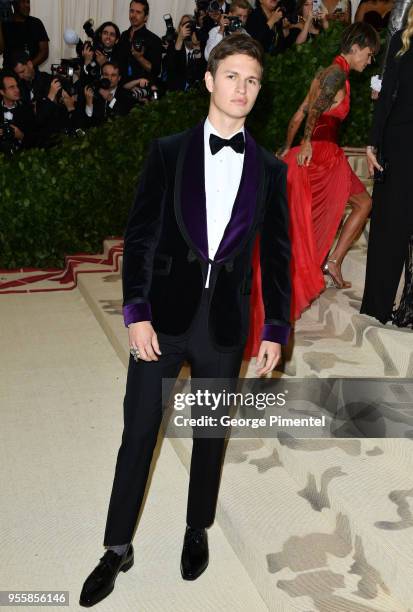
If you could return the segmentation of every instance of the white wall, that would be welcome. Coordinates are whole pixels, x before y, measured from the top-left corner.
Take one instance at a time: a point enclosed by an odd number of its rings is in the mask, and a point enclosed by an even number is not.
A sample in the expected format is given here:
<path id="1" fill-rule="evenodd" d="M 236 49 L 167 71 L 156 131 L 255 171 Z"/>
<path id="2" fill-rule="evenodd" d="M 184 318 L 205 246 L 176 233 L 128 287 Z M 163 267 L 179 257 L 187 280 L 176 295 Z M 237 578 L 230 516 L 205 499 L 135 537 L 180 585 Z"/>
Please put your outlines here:
<path id="1" fill-rule="evenodd" d="M 73 48 L 64 44 L 63 37 L 64 29 L 68 27 L 74 29 L 84 39 L 84 33 L 81 26 L 89 17 L 94 18 L 96 28 L 104 21 L 108 20 L 116 22 L 122 31 L 129 27 L 128 11 L 129 7 L 129 0 L 31 0 L 31 15 L 39 18 L 43 21 L 50 39 L 50 58 L 43 68 L 47 70 L 48 64 L 57 62 L 63 57 L 73 57 L 75 53 Z M 167 13 L 171 14 L 176 24 L 183 13 L 192 13 L 195 7 L 195 0 L 149 0 L 150 12 L 148 27 L 160 36 L 164 35 L 165 29 L 163 15 Z"/>

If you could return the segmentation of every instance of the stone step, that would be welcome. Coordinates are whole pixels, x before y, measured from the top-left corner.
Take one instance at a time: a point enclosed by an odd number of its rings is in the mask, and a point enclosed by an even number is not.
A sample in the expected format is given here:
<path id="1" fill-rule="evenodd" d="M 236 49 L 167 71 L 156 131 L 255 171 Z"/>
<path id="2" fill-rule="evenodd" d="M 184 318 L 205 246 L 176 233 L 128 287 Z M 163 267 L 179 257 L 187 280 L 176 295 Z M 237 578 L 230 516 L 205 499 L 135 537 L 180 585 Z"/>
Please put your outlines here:
<path id="1" fill-rule="evenodd" d="M 217 520 L 268 609 L 277 611 L 312 610 L 361 612 L 379 610 L 406 611 L 410 602 L 395 575 L 389 573 L 389 553 L 381 548 L 380 538 L 365 543 L 366 534 L 372 535 L 364 525 L 359 526 L 360 508 L 369 506 L 370 488 L 364 497 L 366 472 L 360 472 L 360 486 L 354 466 L 346 465 L 342 469 L 352 475 L 353 484 L 360 492 L 353 507 L 345 495 L 336 499 L 336 489 L 330 485 L 330 508 L 314 510 L 305 495 L 300 494 L 311 464 L 315 480 L 323 484 L 322 473 L 338 466 L 335 455 L 326 468 L 314 461 L 307 465 L 307 456 L 290 450 L 286 444 L 276 446 L 269 441 L 231 439 L 228 446 L 217 513 Z M 121 286 L 119 274 L 92 274 L 79 276 L 79 288 L 124 363 L 128 361 L 128 348 L 121 313 Z M 191 440 L 171 438 L 170 442 L 187 470 L 189 466 Z M 378 520 L 393 521 L 394 504 L 376 494 L 374 507 L 382 512 Z M 407 564 L 403 546 L 400 556 L 392 550 L 392 567 Z M 398 448 L 396 456 L 401 460 L 408 454 L 405 448 Z M 327 480 L 338 475 L 336 470 L 327 474 Z M 315 318 L 307 315 L 307 320 L 316 325 Z M 320 340 L 313 339 L 316 352 Z M 311 369 L 307 375 L 321 376 Z M 395 484 L 402 486 L 396 478 Z"/>
<path id="2" fill-rule="evenodd" d="M 406 607 L 413 606 L 413 591 L 410 578 L 413 571 L 413 486 L 411 450 L 411 440 L 351 439 L 297 439 L 287 434 L 278 440 L 264 439 L 269 455 L 276 456 L 297 484 L 297 494 L 308 502 L 309 509 L 326 516 L 329 521 L 345 519 L 348 531 L 360 554 L 354 567 L 363 568 L 364 578 L 369 584 L 368 590 L 373 594 L 377 589 L 386 592 L 391 590 Z M 368 560 L 374 560 L 373 566 L 368 567 Z M 395 567 L 393 562 L 396 556 L 398 560 Z"/>

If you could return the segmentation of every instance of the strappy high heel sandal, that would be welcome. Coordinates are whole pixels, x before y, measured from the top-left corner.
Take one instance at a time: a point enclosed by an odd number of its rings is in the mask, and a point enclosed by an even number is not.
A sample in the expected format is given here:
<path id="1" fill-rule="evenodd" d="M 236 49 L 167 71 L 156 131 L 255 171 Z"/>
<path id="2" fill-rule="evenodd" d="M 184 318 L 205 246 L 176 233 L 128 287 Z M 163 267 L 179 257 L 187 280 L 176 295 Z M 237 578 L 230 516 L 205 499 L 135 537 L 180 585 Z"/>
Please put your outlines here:
<path id="1" fill-rule="evenodd" d="M 349 282 L 343 280 L 341 284 L 339 280 L 334 276 L 329 267 L 329 262 L 332 263 L 337 264 L 337 260 L 336 259 L 328 258 L 326 262 L 322 267 L 322 271 L 325 275 L 329 276 L 335 288 L 340 289 L 344 289 L 349 288 L 353 285 Z"/>

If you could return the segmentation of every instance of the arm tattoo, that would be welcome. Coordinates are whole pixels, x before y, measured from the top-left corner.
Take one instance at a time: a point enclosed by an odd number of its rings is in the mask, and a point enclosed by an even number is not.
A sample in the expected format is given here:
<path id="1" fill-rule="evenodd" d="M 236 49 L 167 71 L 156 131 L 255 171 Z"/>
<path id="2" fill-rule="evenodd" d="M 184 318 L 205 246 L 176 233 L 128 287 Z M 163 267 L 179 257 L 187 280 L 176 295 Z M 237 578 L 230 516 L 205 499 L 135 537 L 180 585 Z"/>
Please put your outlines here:
<path id="1" fill-rule="evenodd" d="M 336 94 L 345 86 L 346 74 L 337 66 L 333 65 L 320 73 L 316 78 L 319 83 L 319 89 L 317 97 L 309 103 L 307 118 L 304 134 L 304 140 L 310 140 L 315 124 L 320 115 L 331 107 L 334 101 Z"/>

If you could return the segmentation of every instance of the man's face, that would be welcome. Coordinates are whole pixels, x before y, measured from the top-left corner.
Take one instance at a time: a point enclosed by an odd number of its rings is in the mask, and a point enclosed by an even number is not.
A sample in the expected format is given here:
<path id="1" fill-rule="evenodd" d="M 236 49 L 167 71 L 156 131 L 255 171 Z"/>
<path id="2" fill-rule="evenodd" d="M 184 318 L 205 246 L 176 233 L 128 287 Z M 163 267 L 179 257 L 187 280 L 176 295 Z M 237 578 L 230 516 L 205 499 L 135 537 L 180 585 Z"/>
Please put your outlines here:
<path id="1" fill-rule="evenodd" d="M 118 86 L 118 85 L 120 81 L 120 77 L 119 70 L 113 66 L 105 66 L 102 71 L 102 76 L 110 81 L 112 89 Z"/>
<path id="2" fill-rule="evenodd" d="M 362 48 L 357 44 L 353 44 L 351 50 L 351 68 L 358 72 L 363 72 L 367 65 L 371 64 L 374 54 L 372 50 L 368 47 Z"/>
<path id="3" fill-rule="evenodd" d="M 222 13 L 218 10 L 216 11 L 208 11 L 208 14 L 211 19 L 216 23 L 218 23 L 221 17 Z"/>
<path id="4" fill-rule="evenodd" d="M 211 105 L 215 107 L 219 112 L 230 118 L 236 119 L 245 118 L 249 113 L 253 107 L 259 92 L 261 84 L 262 70 L 258 61 L 244 54 L 236 54 L 227 57 L 219 62 L 219 64 L 214 78 L 210 72 L 206 72 L 205 79 L 206 85 L 208 90 L 211 94 Z"/>
<path id="5" fill-rule="evenodd" d="M 18 0 L 17 5 L 17 10 L 19 14 L 27 18 L 30 14 L 30 0 Z"/>
<path id="6" fill-rule="evenodd" d="M 230 16 L 235 16 L 239 18 L 240 18 L 241 22 L 245 25 L 247 21 L 249 13 L 248 9 L 241 8 L 237 7 L 233 8 L 235 9 L 229 11 Z"/>
<path id="7" fill-rule="evenodd" d="M 101 36 L 102 44 L 107 48 L 113 48 L 117 41 L 117 35 L 115 29 L 111 26 L 106 26 L 103 30 Z"/>
<path id="8" fill-rule="evenodd" d="M 269 11 L 274 11 L 278 3 L 278 0 L 261 0 L 261 6 Z"/>
<path id="9" fill-rule="evenodd" d="M 141 3 L 132 2 L 130 6 L 129 13 L 129 18 L 131 26 L 136 28 L 140 28 L 145 24 L 147 20 L 147 16 L 145 14 L 144 7 Z"/>
<path id="10" fill-rule="evenodd" d="M 3 97 L 5 101 L 11 102 L 15 102 L 19 101 L 21 96 L 19 88 L 16 79 L 13 77 L 4 77 L 4 89 L 0 89 L 0 93 Z"/>
<path id="11" fill-rule="evenodd" d="M 29 81 L 33 80 L 35 73 L 34 67 L 32 62 L 28 60 L 27 64 L 24 64 L 20 63 L 15 66 L 14 71 L 18 77 L 22 80 Z"/>

